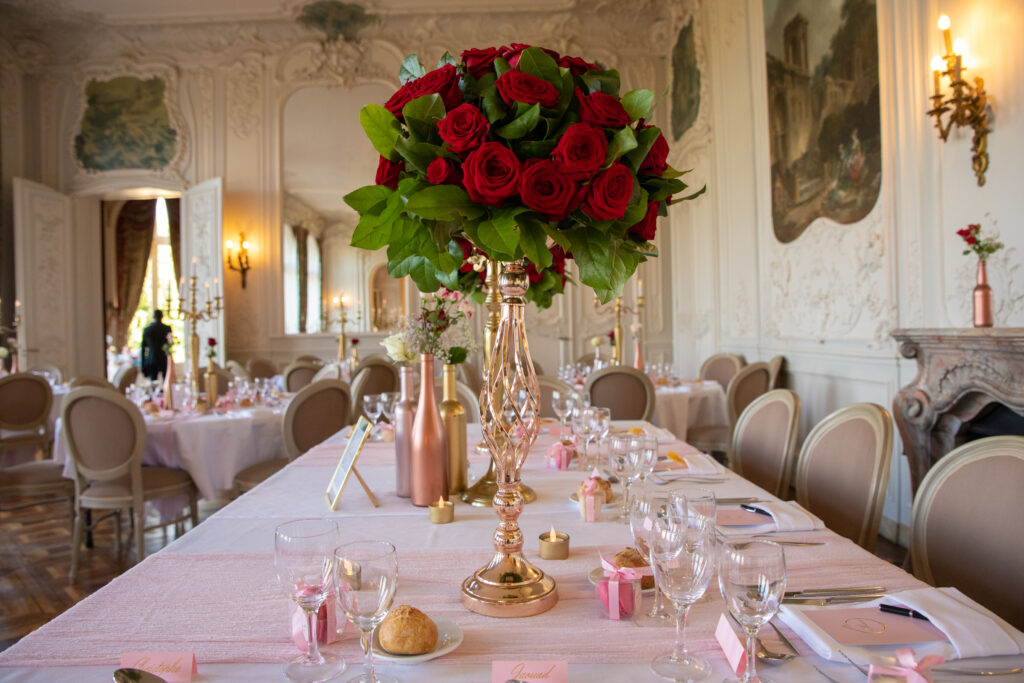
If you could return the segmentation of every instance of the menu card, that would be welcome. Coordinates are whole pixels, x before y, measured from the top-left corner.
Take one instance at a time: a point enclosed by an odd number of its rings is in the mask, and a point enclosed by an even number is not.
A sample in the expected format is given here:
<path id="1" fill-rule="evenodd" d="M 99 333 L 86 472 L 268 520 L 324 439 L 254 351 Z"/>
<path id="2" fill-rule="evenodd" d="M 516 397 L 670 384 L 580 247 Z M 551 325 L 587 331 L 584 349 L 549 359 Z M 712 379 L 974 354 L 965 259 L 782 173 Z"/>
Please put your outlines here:
<path id="1" fill-rule="evenodd" d="M 948 640 L 944 633 L 928 621 L 901 615 L 883 612 L 876 607 L 867 608 L 823 609 L 803 609 L 803 614 L 841 645 L 853 645 L 862 646 L 908 644 L 932 642 L 944 642 Z"/>

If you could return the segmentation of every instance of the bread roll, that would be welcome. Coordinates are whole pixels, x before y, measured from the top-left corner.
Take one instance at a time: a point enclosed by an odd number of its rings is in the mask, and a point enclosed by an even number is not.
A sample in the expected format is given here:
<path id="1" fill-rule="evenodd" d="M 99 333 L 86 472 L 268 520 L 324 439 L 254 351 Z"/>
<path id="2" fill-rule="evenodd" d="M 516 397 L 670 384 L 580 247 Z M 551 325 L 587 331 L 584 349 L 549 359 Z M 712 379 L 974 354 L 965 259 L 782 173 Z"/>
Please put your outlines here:
<path id="1" fill-rule="evenodd" d="M 437 645 L 438 631 L 436 625 L 426 614 L 416 608 L 406 605 L 401 605 L 392 609 L 379 626 L 378 636 L 381 647 L 390 653 L 404 655 L 416 655 L 430 652 Z"/>
<path id="2" fill-rule="evenodd" d="M 613 560 L 614 564 L 620 568 L 634 568 L 649 567 L 648 561 L 633 547 L 627 547 L 614 555 Z M 654 588 L 655 584 L 654 576 L 645 576 L 641 578 L 641 585 L 642 589 Z"/>

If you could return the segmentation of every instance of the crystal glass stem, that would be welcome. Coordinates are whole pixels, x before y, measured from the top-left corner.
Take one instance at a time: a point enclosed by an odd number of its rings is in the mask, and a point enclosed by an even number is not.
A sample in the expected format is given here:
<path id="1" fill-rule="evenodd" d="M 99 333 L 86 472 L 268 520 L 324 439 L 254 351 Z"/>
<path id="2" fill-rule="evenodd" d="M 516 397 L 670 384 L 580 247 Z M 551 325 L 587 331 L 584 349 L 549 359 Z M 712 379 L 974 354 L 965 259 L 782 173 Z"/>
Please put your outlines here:
<path id="1" fill-rule="evenodd" d="M 678 660 L 684 659 L 687 655 L 686 645 L 684 637 L 687 619 L 691 604 L 686 604 L 681 607 L 676 606 L 676 620 L 675 618 L 676 633 L 673 653 L 673 657 Z"/>
<path id="2" fill-rule="evenodd" d="M 363 672 L 363 679 L 369 683 L 376 681 L 372 655 L 372 629 L 369 630 L 361 629 L 360 639 L 364 657 Z"/>
<path id="3" fill-rule="evenodd" d="M 745 627 L 744 630 L 747 637 L 746 648 L 746 666 L 744 674 L 740 683 L 755 683 L 759 680 L 756 673 L 756 649 L 757 645 L 756 641 L 757 629 L 752 629 Z"/>

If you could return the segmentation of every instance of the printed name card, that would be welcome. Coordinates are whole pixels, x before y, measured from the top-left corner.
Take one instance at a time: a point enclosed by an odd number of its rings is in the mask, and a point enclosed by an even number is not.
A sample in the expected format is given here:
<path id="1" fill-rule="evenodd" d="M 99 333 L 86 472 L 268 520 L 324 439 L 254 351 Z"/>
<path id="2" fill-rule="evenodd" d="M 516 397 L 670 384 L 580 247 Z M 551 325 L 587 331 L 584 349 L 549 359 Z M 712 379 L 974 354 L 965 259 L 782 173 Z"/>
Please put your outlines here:
<path id="1" fill-rule="evenodd" d="M 191 682 L 197 675 L 197 665 L 194 653 L 190 652 L 128 652 L 122 654 L 120 664 L 121 668 L 132 668 L 142 670 L 157 675 L 169 682 Z"/>
<path id="2" fill-rule="evenodd" d="M 715 637 L 721 647 L 731 669 L 737 676 L 741 676 L 745 670 L 746 662 L 746 654 L 744 641 L 733 627 L 728 616 L 724 612 L 720 617 L 715 632 Z"/>
<path id="3" fill-rule="evenodd" d="M 568 683 L 568 661 L 518 661 L 498 661 L 492 662 L 492 683 L 533 683 L 539 681 L 546 683 Z"/>

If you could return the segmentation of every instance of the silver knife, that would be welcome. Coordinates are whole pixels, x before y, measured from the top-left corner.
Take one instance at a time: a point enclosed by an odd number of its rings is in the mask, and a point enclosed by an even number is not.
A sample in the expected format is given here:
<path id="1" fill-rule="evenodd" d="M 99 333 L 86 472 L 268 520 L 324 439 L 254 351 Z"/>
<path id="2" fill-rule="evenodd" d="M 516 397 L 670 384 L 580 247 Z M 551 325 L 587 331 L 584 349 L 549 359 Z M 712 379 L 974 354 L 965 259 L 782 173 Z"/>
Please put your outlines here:
<path id="1" fill-rule="evenodd" d="M 885 592 L 886 588 L 882 586 L 871 586 L 869 587 L 850 587 L 828 588 L 817 588 L 788 591 L 783 595 L 786 597 L 818 597 L 852 593 L 860 594 Z"/>
<path id="2" fill-rule="evenodd" d="M 719 505 L 736 505 L 763 502 L 759 499 L 754 497 L 736 497 L 732 498 L 716 498 L 716 503 Z"/>
<path id="3" fill-rule="evenodd" d="M 835 604 L 858 603 L 865 602 L 886 597 L 886 593 L 877 593 L 873 594 L 849 594 L 826 597 L 783 597 L 782 604 L 789 604 L 819 606 L 823 606 Z"/>

